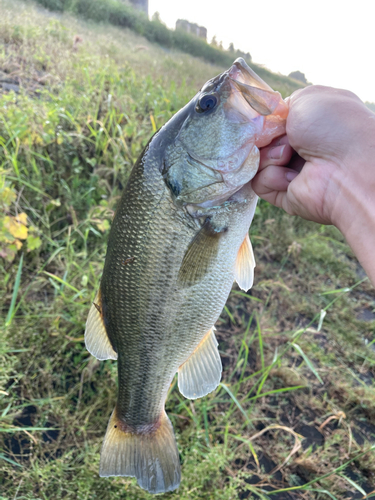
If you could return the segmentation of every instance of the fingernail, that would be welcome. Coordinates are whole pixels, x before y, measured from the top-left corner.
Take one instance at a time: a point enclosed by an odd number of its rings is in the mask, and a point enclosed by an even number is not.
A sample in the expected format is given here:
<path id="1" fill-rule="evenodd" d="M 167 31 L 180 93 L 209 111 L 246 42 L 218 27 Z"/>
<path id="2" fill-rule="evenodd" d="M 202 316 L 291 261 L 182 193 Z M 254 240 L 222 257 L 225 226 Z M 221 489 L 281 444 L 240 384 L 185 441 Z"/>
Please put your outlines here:
<path id="1" fill-rule="evenodd" d="M 287 172 L 286 172 L 285 176 L 288 182 L 291 182 L 298 174 L 298 172 L 292 170 Z"/>
<path id="2" fill-rule="evenodd" d="M 268 157 L 271 159 L 280 159 L 282 156 L 283 152 L 285 148 L 285 145 L 281 145 L 283 146 L 278 146 L 271 149 L 270 150 L 268 154 Z"/>

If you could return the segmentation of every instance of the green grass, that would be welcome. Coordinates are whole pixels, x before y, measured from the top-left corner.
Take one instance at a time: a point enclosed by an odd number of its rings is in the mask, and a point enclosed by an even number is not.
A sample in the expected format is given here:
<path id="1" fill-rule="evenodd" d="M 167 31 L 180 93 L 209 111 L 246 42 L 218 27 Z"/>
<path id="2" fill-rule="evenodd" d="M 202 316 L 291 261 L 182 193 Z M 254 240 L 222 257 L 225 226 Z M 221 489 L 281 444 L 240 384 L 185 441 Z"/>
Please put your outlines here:
<path id="1" fill-rule="evenodd" d="M 113 0 L 36 0 L 43 6 L 53 11 L 62 12 L 70 12 L 82 17 L 86 20 L 92 20 L 96 22 L 105 23 L 130 29 L 134 32 L 143 36 L 152 43 L 157 43 L 166 49 L 179 50 L 197 57 L 201 58 L 210 63 L 228 67 L 232 64 L 233 55 L 227 51 L 221 50 L 207 43 L 198 37 L 190 35 L 181 30 L 169 30 L 162 22 L 155 20 L 150 21 L 144 14 L 136 11 L 123 1 Z M 299 88 L 303 85 L 281 74 L 274 74 L 261 66 L 253 65 L 258 74 L 269 83 L 277 82 L 280 91 L 289 89 L 289 93 Z"/>
<path id="2" fill-rule="evenodd" d="M 115 361 L 98 362 L 86 352 L 83 341 L 84 325 L 102 270 L 109 227 L 116 204 L 134 162 L 153 132 L 185 104 L 206 80 L 225 69 L 176 51 L 168 52 L 131 31 L 104 25 L 85 23 L 66 14 L 49 14 L 33 5 L 0 0 L 0 70 L 22 85 L 19 93 L 0 93 L 0 179 L 1 303 L 2 321 L 0 331 L 0 491 L 5 499 L 151 499 L 131 478 L 98 478 L 99 453 L 108 418 L 115 404 L 117 377 Z M 224 368 L 222 383 L 216 392 L 194 402 L 182 398 L 174 382 L 166 405 L 175 429 L 181 456 L 183 480 L 178 491 L 163 496 L 178 499 L 343 499 L 347 493 L 369 494 L 375 487 L 375 419 L 374 290 L 337 230 L 290 217 L 260 201 L 251 231 L 257 265 L 254 287 L 247 295 L 235 288 L 216 327 Z M 79 34 L 84 40 L 73 50 L 73 36 Z M 275 81 L 270 84 L 287 94 Z"/>

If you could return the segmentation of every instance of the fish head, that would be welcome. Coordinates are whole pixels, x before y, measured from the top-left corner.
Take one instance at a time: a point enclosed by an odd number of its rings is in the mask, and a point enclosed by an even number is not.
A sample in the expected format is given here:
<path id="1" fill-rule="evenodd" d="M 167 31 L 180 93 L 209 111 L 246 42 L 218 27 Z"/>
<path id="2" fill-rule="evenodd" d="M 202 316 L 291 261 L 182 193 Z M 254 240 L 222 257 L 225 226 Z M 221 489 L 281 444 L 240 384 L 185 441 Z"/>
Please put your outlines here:
<path id="1" fill-rule="evenodd" d="M 183 204 L 195 204 L 211 206 L 225 201 L 255 176 L 259 166 L 259 147 L 267 145 L 275 137 L 284 133 L 288 107 L 279 93 L 272 90 L 246 63 L 242 58 L 238 58 L 228 70 L 208 81 L 185 108 L 186 117 L 181 126 L 174 142 L 167 150 L 164 165 L 163 175 L 172 192 L 175 203 Z"/>

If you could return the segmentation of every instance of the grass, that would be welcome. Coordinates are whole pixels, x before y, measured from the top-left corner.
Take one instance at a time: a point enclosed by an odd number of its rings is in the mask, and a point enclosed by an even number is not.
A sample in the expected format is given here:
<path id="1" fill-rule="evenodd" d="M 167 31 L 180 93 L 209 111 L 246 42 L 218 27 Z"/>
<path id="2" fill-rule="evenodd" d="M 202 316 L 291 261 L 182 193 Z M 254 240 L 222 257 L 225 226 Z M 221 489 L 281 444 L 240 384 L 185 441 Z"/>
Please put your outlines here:
<path id="1" fill-rule="evenodd" d="M 83 334 L 89 305 L 99 284 L 111 218 L 130 169 L 153 132 L 170 118 L 206 80 L 225 69 L 176 51 L 167 51 L 132 32 L 103 24 L 85 23 L 66 14 L 51 14 L 33 5 L 0 0 L 0 80 L 6 78 L 20 89 L 18 93 L 5 90 L 0 95 L 0 238 L 1 242 L 0 281 L 2 324 L 0 331 L 0 491 L 3 499 L 143 499 L 152 498 L 128 478 L 98 478 L 99 453 L 107 422 L 116 400 L 116 362 L 98 362 L 84 349 Z M 375 488 L 374 291 L 338 231 L 288 216 L 260 201 L 251 231 L 257 265 L 254 288 L 246 294 L 235 288 L 216 327 L 224 369 L 222 384 L 216 392 L 196 401 L 184 400 L 173 383 L 166 407 L 175 428 L 181 457 L 183 479 L 179 490 L 163 497 L 178 499 L 321 499 L 370 498 Z M 77 33 L 84 39 L 75 50 L 72 40 Z"/>
<path id="2" fill-rule="evenodd" d="M 129 3 L 116 0 L 36 0 L 41 4 L 52 11 L 62 12 L 60 11 L 71 12 L 88 20 L 108 23 L 112 25 L 130 29 L 134 32 L 142 35 L 151 42 L 159 44 L 168 50 L 181 50 L 194 56 L 199 57 L 212 64 L 216 64 L 227 67 L 231 66 L 233 56 L 230 52 L 222 50 L 207 43 L 198 37 L 189 34 L 181 30 L 170 30 L 161 21 L 155 20 L 150 21 L 145 15 L 129 7 Z M 292 91 L 302 87 L 301 83 L 280 74 L 274 74 L 262 66 L 253 65 L 258 74 L 269 83 L 269 80 L 276 81 L 279 87 L 286 88 Z"/>

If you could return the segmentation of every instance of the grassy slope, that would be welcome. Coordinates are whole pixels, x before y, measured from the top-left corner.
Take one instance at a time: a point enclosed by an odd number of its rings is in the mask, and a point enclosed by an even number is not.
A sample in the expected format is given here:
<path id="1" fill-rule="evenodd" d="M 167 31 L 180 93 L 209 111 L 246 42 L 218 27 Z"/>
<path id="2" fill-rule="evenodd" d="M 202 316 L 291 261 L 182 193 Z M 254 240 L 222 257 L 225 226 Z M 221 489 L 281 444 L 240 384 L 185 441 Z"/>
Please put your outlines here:
<path id="1" fill-rule="evenodd" d="M 97 475 L 101 442 L 116 395 L 116 362 L 98 362 L 87 354 L 82 340 L 88 306 L 98 285 L 105 252 L 106 237 L 116 202 L 130 169 L 155 127 L 159 127 L 194 94 L 204 81 L 223 70 L 181 53 L 167 52 L 130 32 L 109 27 L 86 24 L 66 16 L 56 16 L 29 5 L 0 1 L 0 69 L 26 89 L 19 94 L 5 92 L 0 99 L 0 139 L 1 143 L 0 200 L 3 210 L 0 222 L 0 237 L 9 259 L 0 259 L 2 310 L 5 325 L 0 329 L 1 433 L 3 458 L 0 481 L 1 498 L 50 499 L 151 498 L 127 478 L 100 479 Z M 182 398 L 174 384 L 166 407 L 175 427 L 181 455 L 183 479 L 180 489 L 164 498 L 197 499 L 265 498 L 268 490 L 281 490 L 268 498 L 360 498 L 375 488 L 375 452 L 370 450 L 375 434 L 374 354 L 373 350 L 375 291 L 363 277 L 360 267 L 336 230 L 289 217 L 261 201 L 251 230 L 257 262 L 255 285 L 248 297 L 234 290 L 217 326 L 224 369 L 223 386 L 208 397 L 192 402 Z M 26 212 L 29 240 L 18 238 L 21 251 L 12 259 L 12 235 L 4 217 L 14 217 Z M 84 38 L 76 52 L 71 41 L 76 33 Z M 321 326 L 318 320 L 322 309 L 328 310 Z"/>

